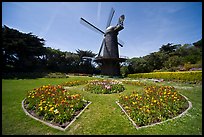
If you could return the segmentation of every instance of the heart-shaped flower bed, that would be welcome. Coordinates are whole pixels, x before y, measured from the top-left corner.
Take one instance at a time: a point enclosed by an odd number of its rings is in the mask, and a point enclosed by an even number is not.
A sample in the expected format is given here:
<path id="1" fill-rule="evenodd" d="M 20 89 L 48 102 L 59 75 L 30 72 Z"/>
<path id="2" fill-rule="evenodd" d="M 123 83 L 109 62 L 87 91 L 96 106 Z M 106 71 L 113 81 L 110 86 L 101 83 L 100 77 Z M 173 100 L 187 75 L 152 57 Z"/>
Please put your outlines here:
<path id="1" fill-rule="evenodd" d="M 121 92 L 125 90 L 125 88 L 122 83 L 123 82 L 120 82 L 116 80 L 91 80 L 93 81 L 89 81 L 87 85 L 84 88 L 85 91 L 89 91 L 93 93 L 100 94 L 100 93 L 103 94 L 108 94 L 117 93 Z"/>
<path id="2" fill-rule="evenodd" d="M 134 92 L 130 95 L 120 95 L 118 103 L 129 117 L 133 120 L 136 125 L 136 127 L 140 127 L 150 125 L 170 119 L 171 119 L 177 116 L 186 110 L 189 106 L 189 104 L 185 97 L 179 94 L 174 87 L 170 86 L 147 86 L 149 87 L 145 87 L 145 91 L 142 95 L 138 92 Z"/>
<path id="3" fill-rule="evenodd" d="M 23 106 L 26 111 L 31 115 L 41 120 L 46 121 L 54 125 L 62 128 L 66 128 L 66 127 L 74 118 L 76 116 L 89 104 L 89 102 L 84 100 L 82 96 L 79 94 L 71 94 L 61 86 L 60 85 L 56 86 L 46 85 L 48 86 L 43 86 L 39 88 L 27 92 L 27 96 L 23 102 Z"/>

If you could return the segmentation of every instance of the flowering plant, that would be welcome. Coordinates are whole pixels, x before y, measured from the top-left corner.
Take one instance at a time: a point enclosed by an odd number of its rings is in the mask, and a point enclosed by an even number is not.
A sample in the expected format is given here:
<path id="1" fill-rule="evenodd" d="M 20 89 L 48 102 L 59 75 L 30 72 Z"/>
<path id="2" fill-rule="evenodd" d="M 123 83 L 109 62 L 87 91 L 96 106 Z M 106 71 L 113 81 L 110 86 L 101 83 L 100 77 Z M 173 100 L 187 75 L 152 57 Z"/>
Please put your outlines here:
<path id="1" fill-rule="evenodd" d="M 127 84 L 135 86 L 145 86 L 147 85 L 143 82 L 137 81 L 129 81 L 126 80 L 122 81 L 124 84 Z"/>
<path id="2" fill-rule="evenodd" d="M 120 95 L 119 100 L 119 102 L 123 108 L 124 108 L 127 113 L 133 120 L 139 126 L 143 126 L 148 125 L 166 120 L 170 118 L 172 118 L 180 114 L 188 107 L 188 103 L 186 99 L 181 95 L 177 92 L 175 88 L 171 86 L 147 86 L 149 87 L 145 87 L 145 91 L 142 95 L 137 92 L 133 92 L 133 94 L 129 95 Z"/>
<path id="3" fill-rule="evenodd" d="M 65 82 L 60 85 L 64 86 L 68 86 L 71 87 L 72 86 L 76 86 L 88 83 L 88 81 L 86 80 L 77 80 L 75 81 Z"/>
<path id="4" fill-rule="evenodd" d="M 89 91 L 93 92 L 91 93 L 95 93 L 100 94 L 98 93 L 106 94 L 117 93 L 121 92 L 125 90 L 125 88 L 122 83 L 123 82 L 121 82 L 114 80 L 94 80 L 90 81 L 85 87 L 84 90 Z"/>
<path id="5" fill-rule="evenodd" d="M 29 113 L 42 119 L 47 121 L 51 121 L 59 126 L 63 126 L 72 119 L 75 114 L 86 106 L 87 102 L 83 100 L 83 99 L 80 94 L 76 94 L 70 95 L 68 91 L 64 89 L 59 85 L 55 86 L 47 85 L 48 86 L 43 86 L 27 92 L 27 95 L 25 101 L 24 106 Z"/>

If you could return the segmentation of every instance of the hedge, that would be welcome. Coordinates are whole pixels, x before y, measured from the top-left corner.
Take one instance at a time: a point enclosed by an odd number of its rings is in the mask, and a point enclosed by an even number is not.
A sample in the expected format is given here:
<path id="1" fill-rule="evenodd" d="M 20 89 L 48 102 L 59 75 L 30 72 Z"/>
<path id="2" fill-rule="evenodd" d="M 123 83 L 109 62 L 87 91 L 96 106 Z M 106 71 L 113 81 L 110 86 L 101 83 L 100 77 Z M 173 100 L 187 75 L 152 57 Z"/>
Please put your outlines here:
<path id="1" fill-rule="evenodd" d="M 154 78 L 158 79 L 171 80 L 178 80 L 188 82 L 186 81 L 201 82 L 202 80 L 202 71 L 182 71 L 180 72 L 158 72 L 144 73 L 128 74 L 128 77 L 131 78 Z"/>

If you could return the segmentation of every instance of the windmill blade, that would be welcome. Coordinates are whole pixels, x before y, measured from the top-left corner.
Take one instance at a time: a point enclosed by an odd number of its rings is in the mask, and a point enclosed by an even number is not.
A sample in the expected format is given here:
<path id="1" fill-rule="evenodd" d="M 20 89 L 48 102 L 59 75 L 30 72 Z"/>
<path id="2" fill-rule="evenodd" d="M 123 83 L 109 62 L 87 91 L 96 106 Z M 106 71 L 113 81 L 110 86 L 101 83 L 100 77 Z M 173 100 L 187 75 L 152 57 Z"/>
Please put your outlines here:
<path id="1" fill-rule="evenodd" d="M 81 19 L 80 22 L 80 23 L 89 28 L 93 30 L 94 31 L 99 32 L 101 34 L 106 34 L 104 32 L 90 23 L 84 19 L 83 18 L 79 18 Z"/>
<path id="2" fill-rule="evenodd" d="M 124 46 L 118 42 L 118 46 L 119 44 L 122 48 Z"/>
<path id="3" fill-rule="evenodd" d="M 118 43 L 122 48 L 124 44 L 124 42 L 122 40 L 118 39 Z"/>
<path id="4" fill-rule="evenodd" d="M 112 7 L 111 9 L 107 23 L 106 28 L 108 28 L 109 27 L 113 17 L 115 11 Z"/>
<path id="5" fill-rule="evenodd" d="M 103 39 L 101 46 L 99 51 L 98 56 L 100 56 L 103 45 L 104 45 L 105 39 Z"/>

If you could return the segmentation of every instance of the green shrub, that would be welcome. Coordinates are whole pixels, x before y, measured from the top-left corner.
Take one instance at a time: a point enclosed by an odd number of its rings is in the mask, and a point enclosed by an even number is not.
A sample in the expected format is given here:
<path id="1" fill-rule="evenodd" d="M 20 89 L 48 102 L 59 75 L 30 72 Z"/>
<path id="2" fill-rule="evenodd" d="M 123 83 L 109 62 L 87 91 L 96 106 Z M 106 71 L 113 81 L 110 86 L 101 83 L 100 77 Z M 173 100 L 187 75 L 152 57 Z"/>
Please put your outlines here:
<path id="1" fill-rule="evenodd" d="M 178 80 L 188 82 L 188 81 L 195 82 L 201 82 L 202 80 L 202 71 L 182 71 L 180 72 L 159 72 L 145 73 L 129 74 L 128 77 L 131 78 L 154 78 L 168 80 Z"/>

